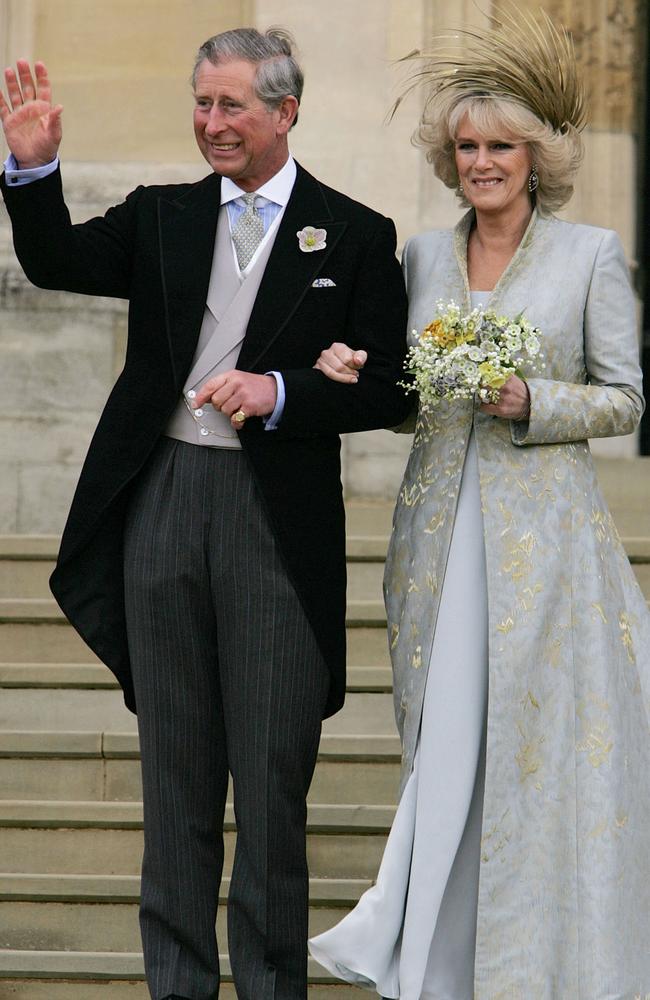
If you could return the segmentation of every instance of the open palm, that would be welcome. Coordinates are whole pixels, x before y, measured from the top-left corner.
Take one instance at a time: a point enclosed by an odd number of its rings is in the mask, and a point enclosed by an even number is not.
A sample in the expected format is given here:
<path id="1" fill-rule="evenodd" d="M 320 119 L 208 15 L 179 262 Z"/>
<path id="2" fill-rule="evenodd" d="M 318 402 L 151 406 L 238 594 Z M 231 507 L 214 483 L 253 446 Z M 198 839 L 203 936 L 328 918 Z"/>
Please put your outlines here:
<path id="1" fill-rule="evenodd" d="M 51 104 L 51 89 L 46 68 L 42 62 L 35 63 L 33 76 L 28 61 L 18 60 L 17 65 L 17 74 L 11 69 L 5 70 L 5 77 L 8 101 L 0 91 L 0 117 L 8 146 L 20 168 L 36 167 L 49 163 L 56 157 L 62 136 L 61 118 L 62 106 Z"/>

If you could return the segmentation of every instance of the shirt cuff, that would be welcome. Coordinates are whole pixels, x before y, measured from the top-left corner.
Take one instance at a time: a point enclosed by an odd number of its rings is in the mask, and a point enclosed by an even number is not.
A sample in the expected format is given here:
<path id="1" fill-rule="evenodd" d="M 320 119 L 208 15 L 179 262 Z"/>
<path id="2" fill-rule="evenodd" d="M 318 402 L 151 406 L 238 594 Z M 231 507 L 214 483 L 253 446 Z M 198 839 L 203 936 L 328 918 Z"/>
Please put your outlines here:
<path id="1" fill-rule="evenodd" d="M 284 381 L 281 374 L 275 371 L 271 371 L 264 374 L 273 376 L 276 382 L 277 392 L 277 398 L 275 408 L 269 417 L 264 419 L 266 431 L 273 430 L 277 428 L 282 416 L 285 404 L 285 388 Z"/>
<path id="2" fill-rule="evenodd" d="M 49 163 L 39 167 L 23 169 L 19 168 L 14 156 L 11 152 L 4 163 L 5 179 L 8 186 L 21 186 L 46 177 L 57 169 L 59 165 L 59 158 L 57 157 Z"/>

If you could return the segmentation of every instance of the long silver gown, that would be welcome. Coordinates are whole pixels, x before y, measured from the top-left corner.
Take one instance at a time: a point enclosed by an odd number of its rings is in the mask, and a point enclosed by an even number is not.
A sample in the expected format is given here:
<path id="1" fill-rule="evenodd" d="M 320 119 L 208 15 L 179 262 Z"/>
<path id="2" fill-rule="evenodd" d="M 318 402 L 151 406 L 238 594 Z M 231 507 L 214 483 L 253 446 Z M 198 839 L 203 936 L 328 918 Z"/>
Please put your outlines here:
<path id="1" fill-rule="evenodd" d="M 376 881 L 350 913 L 333 928 L 309 941 L 310 951 L 320 964 L 343 980 L 398 1000 L 474 1000 L 474 962 L 485 761 L 485 727 L 488 679 L 488 617 L 485 555 L 475 434 L 470 435 L 429 666 L 419 743 L 413 769 L 399 804 Z M 472 295 L 473 305 L 480 304 L 488 297 L 480 293 Z"/>

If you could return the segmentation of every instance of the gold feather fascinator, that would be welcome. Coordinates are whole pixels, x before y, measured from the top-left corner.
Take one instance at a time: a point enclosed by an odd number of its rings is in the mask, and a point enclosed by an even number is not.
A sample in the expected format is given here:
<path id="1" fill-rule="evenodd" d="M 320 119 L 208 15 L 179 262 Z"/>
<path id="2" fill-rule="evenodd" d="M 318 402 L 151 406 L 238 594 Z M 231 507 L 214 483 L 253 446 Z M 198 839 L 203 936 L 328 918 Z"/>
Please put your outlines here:
<path id="1" fill-rule="evenodd" d="M 417 60 L 423 62 L 423 67 L 413 75 L 405 91 L 393 106 L 391 117 L 406 96 L 421 85 L 428 89 L 424 118 L 440 97 L 490 97 L 511 100 L 527 108 L 540 120 L 563 134 L 571 128 L 581 131 L 586 123 L 586 102 L 571 36 L 564 26 L 557 26 L 545 12 L 538 18 L 507 3 L 497 16 L 491 16 L 488 28 L 459 29 L 452 34 L 438 36 L 428 51 L 414 50 L 399 62 Z"/>

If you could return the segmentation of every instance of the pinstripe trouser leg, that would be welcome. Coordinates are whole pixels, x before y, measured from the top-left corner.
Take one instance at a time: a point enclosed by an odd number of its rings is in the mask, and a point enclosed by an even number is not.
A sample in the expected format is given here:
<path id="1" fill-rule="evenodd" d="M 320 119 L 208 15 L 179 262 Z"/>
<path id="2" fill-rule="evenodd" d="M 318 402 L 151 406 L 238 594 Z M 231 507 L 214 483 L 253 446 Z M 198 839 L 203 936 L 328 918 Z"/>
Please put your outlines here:
<path id="1" fill-rule="evenodd" d="M 306 797 L 316 759 L 322 714 L 329 682 L 327 670 L 278 552 L 243 454 L 162 439 L 137 485 L 130 506 L 125 539 L 125 595 L 142 756 L 145 844 L 142 875 L 141 926 L 148 984 L 154 1000 L 174 993 L 196 1000 L 211 1000 L 218 995 L 219 967 L 214 923 L 223 859 L 222 823 L 229 769 L 233 776 L 237 841 L 228 906 L 229 953 L 239 1000 L 302 1000 L 306 997 L 307 873 L 305 850 Z"/>

